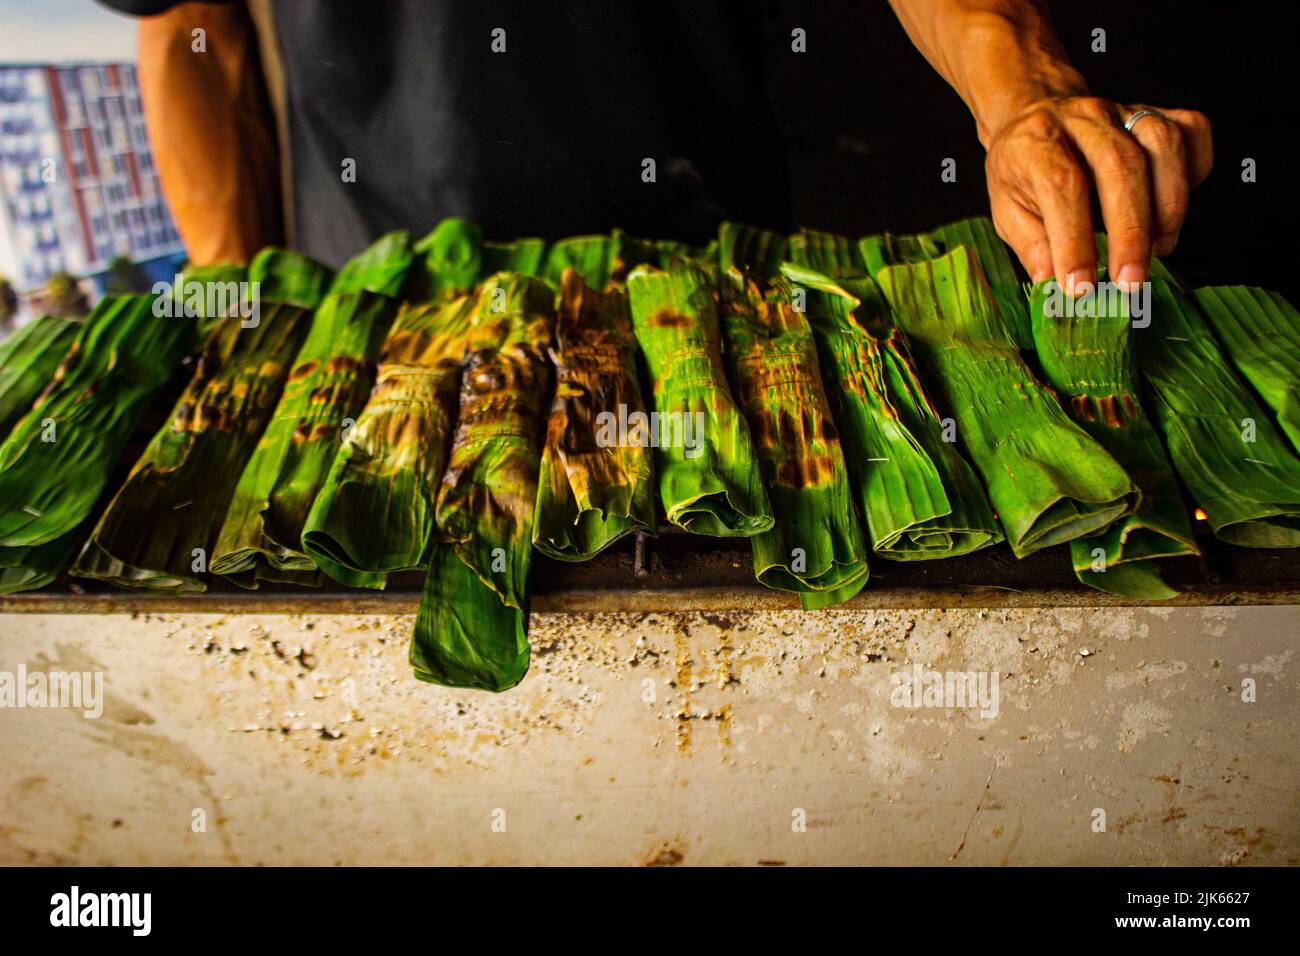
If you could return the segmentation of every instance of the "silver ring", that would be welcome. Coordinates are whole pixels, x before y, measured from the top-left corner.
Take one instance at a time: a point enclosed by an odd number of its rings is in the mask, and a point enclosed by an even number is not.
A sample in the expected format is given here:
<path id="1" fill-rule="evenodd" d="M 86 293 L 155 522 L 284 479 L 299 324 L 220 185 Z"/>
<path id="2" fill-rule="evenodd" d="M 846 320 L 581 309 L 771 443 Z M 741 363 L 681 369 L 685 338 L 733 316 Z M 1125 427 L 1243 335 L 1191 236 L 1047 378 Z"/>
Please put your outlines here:
<path id="1" fill-rule="evenodd" d="M 1123 127 L 1125 131 L 1131 133 L 1134 126 L 1142 119 L 1148 116 L 1155 116 L 1165 120 L 1164 115 L 1155 110 L 1149 109 L 1140 109 L 1135 112 L 1124 122 Z"/>

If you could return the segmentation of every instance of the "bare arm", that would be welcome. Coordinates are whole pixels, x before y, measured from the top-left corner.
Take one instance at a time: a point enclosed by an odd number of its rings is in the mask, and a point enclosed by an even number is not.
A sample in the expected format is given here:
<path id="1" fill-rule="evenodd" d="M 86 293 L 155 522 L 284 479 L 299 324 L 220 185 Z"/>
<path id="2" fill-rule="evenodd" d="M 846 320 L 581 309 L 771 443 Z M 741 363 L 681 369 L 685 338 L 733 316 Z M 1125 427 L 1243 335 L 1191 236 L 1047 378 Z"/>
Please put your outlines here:
<path id="1" fill-rule="evenodd" d="M 1123 122 L 1144 106 L 1091 97 L 1082 76 L 1069 62 L 1040 0 L 889 0 L 909 36 L 933 67 L 952 85 L 970 109 L 987 152 L 986 167 L 993 219 L 1001 236 L 1011 245 L 1034 280 L 1055 276 L 1066 289 L 1095 280 L 1096 265 L 1089 192 L 1095 186 L 1109 239 L 1109 275 L 1121 284 L 1146 281 L 1151 254 L 1164 255 L 1173 249 L 1187 211 L 1188 189 L 1205 179 L 1213 160 L 1209 121 L 1194 110 L 1162 109 L 1124 131 Z"/>

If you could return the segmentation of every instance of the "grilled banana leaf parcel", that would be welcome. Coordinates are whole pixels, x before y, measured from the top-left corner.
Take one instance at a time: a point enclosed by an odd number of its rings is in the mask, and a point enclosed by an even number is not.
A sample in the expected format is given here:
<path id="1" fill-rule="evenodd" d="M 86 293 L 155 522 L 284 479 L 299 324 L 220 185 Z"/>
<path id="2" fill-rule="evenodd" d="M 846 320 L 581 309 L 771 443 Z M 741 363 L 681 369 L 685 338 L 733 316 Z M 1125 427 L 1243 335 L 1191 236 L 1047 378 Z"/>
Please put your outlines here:
<path id="1" fill-rule="evenodd" d="M 311 322 L 308 334 L 293 362 L 280 399 L 257 447 L 244 468 L 212 556 L 211 569 L 246 587 L 256 587 L 259 580 L 319 584 L 316 564 L 300 549 L 303 528 L 310 509 L 327 476 L 342 438 L 362 410 L 374 379 L 375 361 L 397 307 L 396 300 L 412 258 L 409 233 L 388 233 L 341 269 Z"/>
<path id="2" fill-rule="evenodd" d="M 1280 294 L 1263 289 L 1239 286 L 1197 288 L 1194 294 L 1197 303 L 1238 372 L 1246 379 L 1273 412 L 1280 427 L 1296 451 L 1300 452 L 1300 313 Z"/>
<path id="3" fill-rule="evenodd" d="M 787 239 L 778 233 L 733 222 L 724 222 L 720 225 L 717 243 L 717 263 L 722 272 L 735 268 L 766 279 L 778 275 L 782 264 L 787 257 Z"/>
<path id="4" fill-rule="evenodd" d="M 256 323 L 229 316 L 208 336 L 192 376 L 167 422 L 155 435 L 98 522 L 71 573 L 125 587 L 186 592 L 205 591 L 210 557 L 240 475 L 267 425 L 329 277 L 329 270 L 296 252 L 274 249 L 261 251 L 249 267 L 250 284 L 257 281 L 261 296 Z"/>
<path id="5" fill-rule="evenodd" d="M 970 249 L 961 245 L 943 256 L 910 265 L 886 267 L 879 272 L 879 283 L 931 380 L 937 384 L 955 421 L 957 435 L 980 473 L 1013 553 L 1021 558 L 1041 548 L 1100 532 L 1133 510 L 1138 495 L 1123 468 L 1094 440 L 1066 416 L 1053 393 L 1037 380 L 1024 363 Z"/>
<path id="6" fill-rule="evenodd" d="M 951 440 L 946 440 L 943 420 L 926 393 L 901 331 L 897 329 L 884 296 L 870 276 L 831 278 L 790 263 L 782 271 L 807 291 L 807 312 L 816 334 L 824 379 L 839 426 L 849 470 L 875 553 L 894 560 L 924 560 L 962 555 L 1004 540 L 978 477 Z"/>
<path id="7" fill-rule="evenodd" d="M 1002 317 L 1002 323 L 1019 349 L 1030 350 L 1033 346 L 1025 293 L 1008 249 L 998 236 L 989 217 L 971 217 L 942 226 L 927 234 L 909 235 L 882 234 L 865 237 L 859 243 L 859 252 L 871 275 L 877 277 L 880 270 L 888 266 L 912 264 L 936 258 L 963 246 L 969 249 L 980 266 Z"/>
<path id="8" fill-rule="evenodd" d="M 1217 538 L 1239 546 L 1279 548 L 1300 546 L 1300 460 L 1245 382 L 1235 372 L 1193 300 L 1171 282 L 1152 277 L 1152 326 L 1143 335 L 1138 352 L 1139 368 L 1151 392 L 1153 411 L 1175 469 L 1203 512 Z"/>
<path id="9" fill-rule="evenodd" d="M 1165 584 L 1149 559 L 1198 553 L 1184 501 L 1156 429 L 1143 410 L 1139 396 L 1133 337 L 1153 334 L 1150 330 L 1131 333 L 1131 316 L 1125 297 L 1096 296 L 1068 302 L 1054 279 L 1036 285 L 1029 305 L 1037 357 L 1046 381 L 1061 398 L 1072 418 L 1125 468 L 1139 493 L 1137 508 L 1099 535 L 1071 540 L 1072 565 L 1079 580 L 1099 589 L 1147 600 L 1169 599 L 1178 593 Z"/>
<path id="10" fill-rule="evenodd" d="M 859 277 L 868 274 L 866 263 L 857 244 L 844 236 L 814 230 L 804 229 L 789 237 L 786 252 L 787 261 L 792 264 L 807 269 L 828 278 Z"/>
<path id="11" fill-rule="evenodd" d="M 473 317 L 475 299 L 464 296 L 443 304 L 403 305 L 387 333 L 370 397 L 340 447 L 304 525 L 302 543 L 305 553 L 333 579 L 348 586 L 384 588 L 388 572 L 425 568 L 433 532 L 438 484 L 445 466 L 455 413 L 461 361 Z"/>
<path id="12" fill-rule="evenodd" d="M 772 529 L 774 521 L 747 426 L 732 398 L 721 359 L 716 273 L 695 260 L 671 259 L 665 271 L 648 265 L 635 268 L 627 279 L 634 330 L 652 378 L 654 408 L 646 437 L 656 449 L 654 458 L 661 500 L 668 520 L 689 532 L 718 536 L 749 536 Z"/>
<path id="13" fill-rule="evenodd" d="M 50 383 L 81 326 L 75 320 L 52 315 L 39 318 L 17 329 L 0 343 L 0 440 L 7 436 L 19 419 L 28 412 Z"/>
<path id="14" fill-rule="evenodd" d="M 533 540 L 539 551 L 559 560 L 587 560 L 630 531 L 654 532 L 656 503 L 651 448 L 646 444 L 628 440 L 628 423 L 648 418 L 636 366 L 636 341 L 632 331 L 626 294 L 619 290 L 600 291 L 589 287 L 575 270 L 562 273 L 562 295 L 556 322 L 556 390 L 548 424 L 539 480 Z"/>
<path id="15" fill-rule="evenodd" d="M 47 544 L 71 534 L 89 518 L 136 425 L 192 345 L 194 326 L 192 320 L 156 316 L 153 295 L 111 296 L 101 300 L 78 330 L 49 386 L 0 444 L 0 548 L 24 548 Z"/>
<path id="16" fill-rule="evenodd" d="M 427 682 L 500 691 L 517 684 L 529 667 L 528 623 L 532 528 L 551 371 L 545 354 L 552 340 L 555 296 L 542 280 L 507 272 L 486 280 L 479 294 L 461 381 L 459 411 L 455 438 L 438 495 L 436 518 L 441 540 L 434 546 L 410 649 L 410 661 L 417 677 Z"/>
<path id="17" fill-rule="evenodd" d="M 775 520 L 773 527 L 751 538 L 755 576 L 765 586 L 798 593 L 804 609 L 818 608 L 848 600 L 862 588 L 868 578 L 867 547 L 854 503 L 841 443 L 823 387 L 812 330 L 803 312 L 796 309 L 793 286 L 780 275 L 760 288 L 753 279 L 732 268 L 722 275 L 722 323 L 726 354 L 736 400 L 749 425 Z"/>
<path id="18" fill-rule="evenodd" d="M 409 302 L 444 304 L 469 293 L 478 282 L 482 271 L 482 236 L 477 226 L 461 218 L 445 218 L 427 235 L 416 242 L 413 249 L 416 259 L 408 274 L 402 296 Z"/>

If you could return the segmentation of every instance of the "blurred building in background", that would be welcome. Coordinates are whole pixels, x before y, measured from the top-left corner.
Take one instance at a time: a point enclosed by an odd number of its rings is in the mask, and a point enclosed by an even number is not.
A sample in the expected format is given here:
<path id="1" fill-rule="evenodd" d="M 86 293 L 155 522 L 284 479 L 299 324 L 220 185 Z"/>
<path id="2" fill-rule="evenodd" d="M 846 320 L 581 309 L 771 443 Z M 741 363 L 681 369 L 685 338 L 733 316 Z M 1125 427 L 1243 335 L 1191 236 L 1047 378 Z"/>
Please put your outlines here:
<path id="1" fill-rule="evenodd" d="M 132 260 L 150 280 L 170 279 L 184 259 L 183 247 L 165 203 L 151 153 L 133 64 L 0 64 L 0 277 L 6 278 L 31 310 L 39 310 L 41 293 L 49 277 L 63 271 L 81 280 L 83 288 L 94 297 L 104 292 L 109 265 L 120 256 Z"/>

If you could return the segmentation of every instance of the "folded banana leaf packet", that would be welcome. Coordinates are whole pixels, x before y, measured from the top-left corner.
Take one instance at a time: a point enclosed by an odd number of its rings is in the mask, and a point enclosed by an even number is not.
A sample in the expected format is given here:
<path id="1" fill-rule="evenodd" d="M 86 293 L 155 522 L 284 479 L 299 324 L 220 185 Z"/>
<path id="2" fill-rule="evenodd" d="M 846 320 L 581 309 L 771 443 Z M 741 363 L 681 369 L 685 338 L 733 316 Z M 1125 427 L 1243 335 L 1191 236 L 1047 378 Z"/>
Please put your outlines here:
<path id="1" fill-rule="evenodd" d="M 655 449 L 654 462 L 662 504 L 668 520 L 689 532 L 717 536 L 749 536 L 772 529 L 774 522 L 747 424 L 732 398 L 722 363 L 716 271 L 701 261 L 673 258 L 665 269 L 644 265 L 633 270 L 627 281 L 634 330 L 652 379 L 653 413 L 649 439 Z"/>
<path id="2" fill-rule="evenodd" d="M 433 535 L 438 486 L 446 463 L 456 411 L 462 357 L 465 353 L 475 305 L 474 297 L 464 296 L 442 304 L 403 305 L 387 333 L 370 395 L 338 450 L 302 529 L 302 551 L 332 579 L 352 587 L 384 588 L 389 573 L 425 568 Z"/>
<path id="3" fill-rule="evenodd" d="M 1296 451 L 1300 451 L 1300 313 L 1280 294 L 1259 288 L 1239 286 L 1213 286 L 1195 289 L 1194 298 L 1236 370 L 1247 380 L 1274 415 L 1277 423 Z"/>
<path id="4" fill-rule="evenodd" d="M 1033 346 L 1025 289 L 1007 247 L 998 236 L 990 217 L 979 216 L 953 221 L 926 234 L 910 235 L 881 234 L 865 237 L 859 241 L 859 253 L 871 275 L 875 276 L 886 266 L 910 264 L 936 258 L 963 246 L 969 249 L 980 266 L 1002 317 L 1002 324 L 1019 349 L 1031 350 Z"/>
<path id="5" fill-rule="evenodd" d="M 1263 548 L 1300 547 L 1300 459 L 1245 381 L 1237 375 L 1195 302 L 1172 281 L 1152 276 L 1152 325 L 1144 331 L 1138 351 L 1139 369 L 1149 389 L 1153 414 L 1161 430 L 1171 461 L 1194 501 L 1204 512 L 1215 536 L 1234 545 Z"/>
<path id="6" fill-rule="evenodd" d="M 722 273 L 722 320 L 726 356 L 737 403 L 746 418 L 762 470 L 774 520 L 773 527 L 750 538 L 756 578 L 766 586 L 798 593 L 804 609 L 820 608 L 849 599 L 868 581 L 867 547 L 854 501 L 840 440 L 822 382 L 812 330 L 804 313 L 796 308 L 793 286 L 783 277 L 763 281 L 764 287 L 734 268 Z"/>
<path id="7" fill-rule="evenodd" d="M 874 551 L 891 560 L 921 560 L 950 557 L 972 552 L 1003 540 L 1003 535 L 976 474 L 952 440 L 946 440 L 943 418 L 926 393 L 902 332 L 896 327 L 883 293 L 869 276 L 832 278 L 789 262 L 783 273 L 806 291 L 808 316 L 816 335 L 823 377 L 840 430 L 847 462 Z M 819 259 L 829 265 L 844 261 L 836 254 Z"/>
<path id="8" fill-rule="evenodd" d="M 1034 344 L 1045 380 L 1061 398 L 1071 418 L 1115 458 L 1131 477 L 1139 496 L 1136 509 L 1099 535 L 1071 540 L 1072 565 L 1079 581 L 1102 590 L 1149 600 L 1169 599 L 1179 593 L 1165 584 L 1150 559 L 1199 553 L 1191 528 L 1188 510 L 1158 433 L 1141 406 L 1133 338 L 1153 334 L 1150 327 L 1134 330 L 1127 300 L 1124 296 L 1067 302 L 1059 285 L 1052 279 L 1034 286 L 1030 306 Z"/>
<path id="9" fill-rule="evenodd" d="M 781 266 L 787 257 L 787 239 L 778 233 L 733 222 L 724 222 L 720 225 L 717 241 L 717 261 L 719 269 L 724 273 L 733 268 L 764 278 L 770 278 L 779 274 Z"/>
<path id="10" fill-rule="evenodd" d="M 409 660 L 418 679 L 444 685 L 501 691 L 518 684 L 528 669 L 530 653 L 527 637 L 533 522 L 552 372 L 547 356 L 554 334 L 554 295 L 544 280 L 515 273 L 501 273 L 487 280 L 477 296 L 463 369 L 456 432 L 438 494 L 436 520 L 440 540 L 434 545 L 410 648 Z"/>
<path id="11" fill-rule="evenodd" d="M 239 480 L 212 557 L 210 569 L 244 587 L 256 587 L 260 580 L 317 585 L 321 581 L 315 562 L 302 551 L 301 538 L 308 514 L 328 474 L 344 435 L 356 422 L 373 384 L 378 353 L 397 309 L 396 300 L 413 257 L 409 233 L 397 232 L 386 235 L 341 268 L 313 317 L 307 336 L 297 354 L 274 413 Z"/>
<path id="12" fill-rule="evenodd" d="M 602 291 L 589 287 L 578 272 L 569 268 L 561 274 L 562 292 L 556 323 L 556 390 L 546 431 L 533 533 L 534 545 L 546 555 L 562 560 L 587 560 L 633 530 L 654 533 L 656 505 L 652 450 L 647 442 L 628 441 L 628 423 L 648 418 L 636 364 L 636 341 L 632 330 L 627 297 L 621 290 Z"/>
<path id="13" fill-rule="evenodd" d="M 1102 531 L 1134 509 L 1138 495 L 1127 474 L 1109 453 L 1065 414 L 1053 392 L 1036 379 L 1021 356 L 971 250 L 960 245 L 951 253 L 909 265 L 889 266 L 880 270 L 878 281 L 925 371 L 938 388 L 954 420 L 956 436 L 979 472 L 1013 553 L 1021 558 L 1041 548 Z"/>
<path id="14" fill-rule="evenodd" d="M 258 283 L 260 298 L 255 321 L 246 320 L 244 308 L 233 311 L 208 335 L 189 383 L 174 407 L 168 422 L 157 432 L 100 519 L 70 573 L 137 589 L 189 592 L 205 591 L 211 556 L 239 477 L 263 434 L 331 274 L 327 268 L 295 252 L 270 248 L 258 254 L 249 267 L 249 283 Z"/>
<path id="15" fill-rule="evenodd" d="M 0 439 L 6 437 L 18 421 L 31 409 L 53 378 L 77 334 L 80 324 L 74 320 L 57 316 L 44 316 L 20 327 L 0 344 Z"/>
<path id="16" fill-rule="evenodd" d="M 77 330 L 52 378 L 0 444 L 0 575 L 6 590 L 26 589 L 47 583 L 66 564 L 84 540 L 92 514 L 135 428 L 193 344 L 194 321 L 155 315 L 155 298 L 152 294 L 104 297 Z"/>

